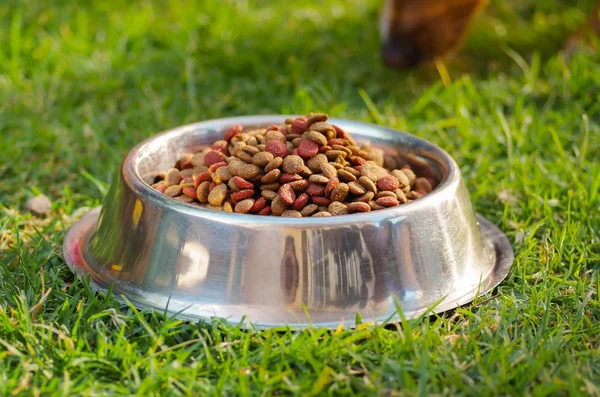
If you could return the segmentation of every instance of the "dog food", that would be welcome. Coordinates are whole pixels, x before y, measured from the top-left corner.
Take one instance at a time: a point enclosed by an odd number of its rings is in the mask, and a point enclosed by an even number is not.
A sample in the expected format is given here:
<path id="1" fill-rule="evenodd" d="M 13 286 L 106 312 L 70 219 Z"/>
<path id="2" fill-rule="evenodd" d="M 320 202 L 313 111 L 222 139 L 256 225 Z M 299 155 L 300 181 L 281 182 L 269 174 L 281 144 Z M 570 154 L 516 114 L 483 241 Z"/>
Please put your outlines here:
<path id="1" fill-rule="evenodd" d="M 224 139 L 219 140 L 197 152 L 183 156 L 172 169 L 159 173 L 151 186 L 161 193 L 180 201 L 216 210 L 239 213 L 288 217 L 324 217 L 366 212 L 397 206 L 419 198 L 433 190 L 437 184 L 430 174 L 420 176 L 404 161 L 368 144 L 357 144 L 348 132 L 333 124 L 327 123 L 328 115 L 323 113 L 310 113 L 306 116 L 286 119 L 284 124 L 246 131 L 241 125 L 232 126 L 224 134 Z"/>

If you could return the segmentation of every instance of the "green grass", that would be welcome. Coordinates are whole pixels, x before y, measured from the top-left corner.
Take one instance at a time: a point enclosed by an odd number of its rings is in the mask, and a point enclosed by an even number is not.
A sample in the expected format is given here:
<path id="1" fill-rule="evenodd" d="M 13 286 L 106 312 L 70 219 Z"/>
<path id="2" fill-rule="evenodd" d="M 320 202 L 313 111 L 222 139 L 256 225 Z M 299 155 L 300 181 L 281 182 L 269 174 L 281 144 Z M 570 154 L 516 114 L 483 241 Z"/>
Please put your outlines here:
<path id="1" fill-rule="evenodd" d="M 600 395 L 600 58 L 583 49 L 567 62 L 557 52 L 567 36 L 583 22 L 594 1 L 495 0 L 475 23 L 464 50 L 446 65 L 451 81 L 444 84 L 433 65 L 408 73 L 387 70 L 380 65 L 376 21 L 380 1 L 260 1 L 188 2 L 169 0 L 155 2 L 4 0 L 0 10 L 0 395 L 277 395 Z M 75 280 L 62 259 L 61 244 L 67 228 L 88 208 L 99 205 L 115 168 L 130 147 L 158 131 L 189 122 L 232 115 L 268 113 L 302 113 L 317 109 L 341 117 L 380 123 L 413 132 L 445 148 L 461 166 L 476 209 L 507 232 L 517 256 L 509 277 L 492 295 L 450 313 L 387 327 L 364 325 L 357 330 L 243 331 L 225 322 L 188 323 L 119 304 L 113 297 L 96 295 L 85 282 Z M 53 200 L 53 215 L 37 219 L 23 210 L 26 200 L 42 191 Z"/>

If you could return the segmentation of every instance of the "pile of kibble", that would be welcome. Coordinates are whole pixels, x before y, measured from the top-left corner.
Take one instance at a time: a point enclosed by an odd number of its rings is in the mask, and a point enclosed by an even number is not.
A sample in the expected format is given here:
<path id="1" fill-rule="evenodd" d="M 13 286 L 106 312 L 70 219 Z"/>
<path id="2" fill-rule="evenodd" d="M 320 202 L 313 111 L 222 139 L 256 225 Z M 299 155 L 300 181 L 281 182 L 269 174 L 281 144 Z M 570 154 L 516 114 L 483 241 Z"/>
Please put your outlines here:
<path id="1" fill-rule="evenodd" d="M 347 132 L 335 125 L 327 123 L 328 115 L 321 113 L 310 113 L 306 117 L 288 118 L 283 125 L 245 131 L 241 125 L 233 126 L 225 132 L 223 140 L 219 140 L 198 152 L 183 156 L 172 169 L 157 176 L 152 187 L 162 193 L 183 202 L 229 212 L 290 217 L 316 217 L 331 216 L 382 209 L 399 205 L 421 197 L 431 191 L 436 184 L 431 177 L 418 177 L 408 164 L 400 164 L 400 160 L 368 144 L 358 145 Z"/>

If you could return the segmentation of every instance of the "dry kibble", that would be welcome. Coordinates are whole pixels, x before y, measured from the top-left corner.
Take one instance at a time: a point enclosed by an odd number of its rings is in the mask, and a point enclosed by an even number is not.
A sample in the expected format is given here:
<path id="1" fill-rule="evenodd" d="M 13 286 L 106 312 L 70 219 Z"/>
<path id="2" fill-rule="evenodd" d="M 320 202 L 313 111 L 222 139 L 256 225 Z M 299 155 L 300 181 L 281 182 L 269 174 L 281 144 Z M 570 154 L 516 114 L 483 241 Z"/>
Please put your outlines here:
<path id="1" fill-rule="evenodd" d="M 180 171 L 175 168 L 173 168 L 168 171 L 165 179 L 165 183 L 169 186 L 177 185 L 180 183 L 181 179 Z"/>
<path id="2" fill-rule="evenodd" d="M 343 202 L 346 198 L 348 194 L 349 190 L 348 184 L 344 183 L 339 183 L 339 184 L 335 186 L 331 192 L 330 198 L 332 201 L 336 201 Z"/>
<path id="3" fill-rule="evenodd" d="M 265 151 L 266 152 L 259 152 L 255 154 L 252 160 L 253 164 L 260 167 L 264 167 L 270 163 L 274 158 L 273 154 Z"/>
<path id="4" fill-rule="evenodd" d="M 300 212 L 296 210 L 286 210 L 280 215 L 283 217 L 290 217 L 301 218 L 302 216 Z"/>
<path id="5" fill-rule="evenodd" d="M 328 116 L 323 113 L 309 113 L 308 115 L 285 120 L 285 124 L 244 131 L 243 125 L 235 125 L 224 131 L 224 138 L 202 147 L 196 153 L 184 153 L 175 163 L 175 167 L 166 171 L 151 171 L 144 175 L 144 181 L 157 191 L 180 201 L 215 210 L 230 212 L 291 217 L 326 217 L 378 210 L 403 204 L 419 198 L 431 191 L 439 182 L 431 178 L 432 172 L 424 161 L 415 166 L 419 173 L 415 174 L 410 165 L 417 159 L 409 153 L 395 155 L 366 143 L 358 145 L 346 131 L 327 122 Z"/>
<path id="6" fill-rule="evenodd" d="M 340 215 L 344 215 L 349 213 L 349 211 L 346 205 L 340 202 L 336 201 L 333 201 L 328 207 L 328 212 L 332 214 L 331 215 L 335 216 Z"/>
<path id="7" fill-rule="evenodd" d="M 216 186 L 210 192 L 208 196 L 208 201 L 211 205 L 216 206 L 220 206 L 224 202 L 227 195 L 227 185 L 223 184 L 220 184 Z"/>
<path id="8" fill-rule="evenodd" d="M 304 168 L 304 163 L 303 159 L 299 156 L 295 155 L 290 155 L 283 159 L 283 171 L 290 174 L 300 173 Z"/>
<path id="9" fill-rule="evenodd" d="M 307 217 L 312 215 L 318 211 L 318 206 L 315 204 L 308 204 L 300 210 L 300 212 L 303 217 Z"/>
<path id="10" fill-rule="evenodd" d="M 171 185 L 173 186 L 169 186 L 164 192 L 167 196 L 174 197 L 181 195 L 183 188 L 179 185 Z"/>
<path id="11" fill-rule="evenodd" d="M 255 202 L 253 199 L 249 198 L 238 202 L 235 206 L 234 211 L 237 213 L 245 213 L 249 212 L 252 207 L 254 206 Z"/>
<path id="12" fill-rule="evenodd" d="M 322 174 L 329 179 L 333 178 L 337 178 L 338 174 L 338 170 L 333 166 L 326 162 L 324 162 L 320 164 Z"/>
<path id="13" fill-rule="evenodd" d="M 332 216 L 329 212 L 323 211 L 316 213 L 311 217 L 328 217 Z"/>

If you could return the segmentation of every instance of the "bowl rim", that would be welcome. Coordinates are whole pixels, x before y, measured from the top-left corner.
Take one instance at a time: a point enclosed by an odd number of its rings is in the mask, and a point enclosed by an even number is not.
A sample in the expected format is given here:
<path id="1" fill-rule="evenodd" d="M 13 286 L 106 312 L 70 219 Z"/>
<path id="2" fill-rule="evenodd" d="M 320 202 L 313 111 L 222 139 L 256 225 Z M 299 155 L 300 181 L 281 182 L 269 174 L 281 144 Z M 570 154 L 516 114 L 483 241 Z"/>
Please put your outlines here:
<path id="1" fill-rule="evenodd" d="M 202 129 L 223 129 L 235 124 L 249 125 L 266 124 L 272 124 L 298 115 L 286 115 L 268 114 L 264 115 L 238 116 L 207 120 L 178 126 L 153 135 L 140 142 L 127 153 L 121 165 L 120 170 L 122 179 L 137 196 L 142 196 L 147 200 L 158 206 L 165 206 L 194 217 L 212 218 L 221 222 L 243 224 L 247 223 L 269 225 L 311 225 L 320 226 L 372 222 L 374 217 L 380 219 L 404 217 L 407 213 L 411 213 L 430 206 L 438 204 L 440 200 L 452 198 L 461 181 L 460 172 L 456 163 L 448 153 L 433 143 L 409 133 L 380 125 L 347 119 L 329 118 L 330 122 L 349 129 L 345 124 L 371 131 L 372 133 L 398 134 L 424 148 L 424 152 L 433 153 L 435 159 L 429 159 L 441 163 L 447 170 L 447 175 L 434 190 L 420 198 L 404 204 L 380 210 L 327 217 L 304 217 L 300 218 L 269 216 L 260 216 L 253 214 L 241 214 L 232 212 L 218 211 L 174 200 L 157 191 L 143 181 L 137 170 L 139 156 L 143 149 L 156 141 L 167 137 L 172 138 Z M 356 133 L 366 135 L 361 131 Z"/>

